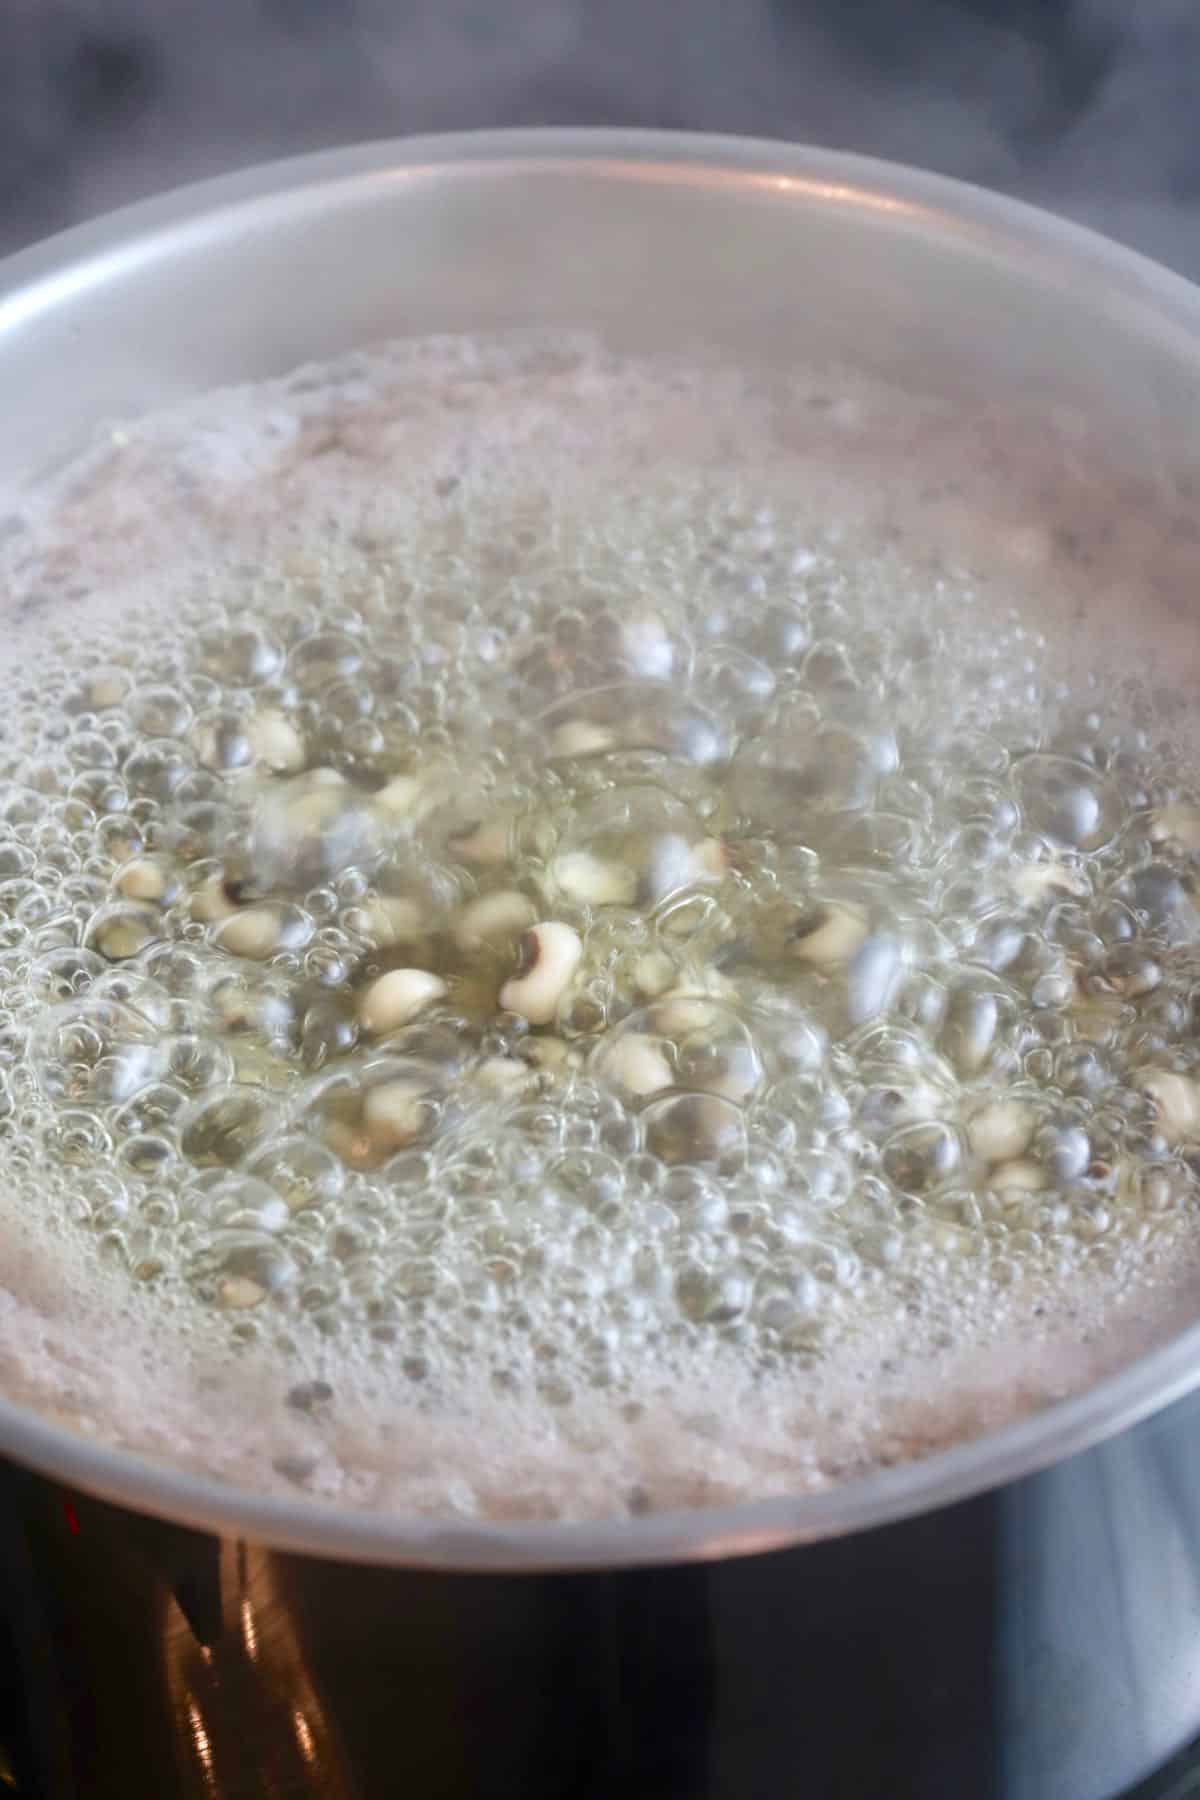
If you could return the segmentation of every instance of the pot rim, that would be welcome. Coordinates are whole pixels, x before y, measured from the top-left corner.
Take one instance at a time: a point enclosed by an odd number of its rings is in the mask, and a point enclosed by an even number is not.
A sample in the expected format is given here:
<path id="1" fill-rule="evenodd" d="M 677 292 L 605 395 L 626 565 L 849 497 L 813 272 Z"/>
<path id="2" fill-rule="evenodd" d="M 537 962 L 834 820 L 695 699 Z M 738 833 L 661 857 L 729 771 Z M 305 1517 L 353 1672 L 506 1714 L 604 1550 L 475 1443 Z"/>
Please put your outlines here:
<path id="1" fill-rule="evenodd" d="M 327 201 L 374 184 L 583 170 L 612 181 L 730 187 L 775 193 L 782 202 L 914 217 L 931 238 L 980 253 L 1059 285 L 1099 284 L 1131 326 L 1200 350 L 1200 289 L 1139 254 L 1032 206 L 947 177 L 840 151 L 749 138 L 642 130 L 541 128 L 468 132 L 373 142 L 272 162 L 170 191 L 67 230 L 0 261 L 0 334 L 27 325 L 54 307 L 172 253 L 172 248 L 311 205 L 320 191 Z M 466 1571 L 583 1569 L 719 1559 L 847 1534 L 946 1506 L 1034 1473 L 1121 1432 L 1200 1386 L 1200 1322 L 1087 1389 L 999 1429 L 921 1459 L 799 1496 L 601 1521 L 480 1524 L 340 1508 L 327 1502 L 259 1495 L 92 1441 L 0 1397 L 0 1450 L 44 1474 L 103 1499 L 204 1531 L 251 1538 L 281 1549 L 339 1560 Z"/>

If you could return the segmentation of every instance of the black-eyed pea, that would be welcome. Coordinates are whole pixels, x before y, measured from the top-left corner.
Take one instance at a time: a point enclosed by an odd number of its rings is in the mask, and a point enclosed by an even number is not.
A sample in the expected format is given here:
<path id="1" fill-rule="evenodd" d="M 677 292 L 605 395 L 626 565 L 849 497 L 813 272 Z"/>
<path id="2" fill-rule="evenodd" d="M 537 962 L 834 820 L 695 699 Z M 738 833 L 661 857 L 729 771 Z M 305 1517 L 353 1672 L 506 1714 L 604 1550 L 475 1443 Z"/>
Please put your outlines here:
<path id="1" fill-rule="evenodd" d="M 512 852 L 513 823 L 506 815 L 477 823 L 465 830 L 452 834 L 447 840 L 447 846 L 454 858 L 479 866 L 499 865 L 509 860 Z"/>
<path id="2" fill-rule="evenodd" d="M 702 1093 L 677 1095 L 653 1102 L 646 1114 L 646 1143 L 651 1152 L 667 1163 L 721 1164 L 736 1158 L 744 1152 L 746 1139 L 744 1119 L 738 1107 L 717 1095 Z"/>
<path id="3" fill-rule="evenodd" d="M 235 1275 L 224 1278 L 219 1284 L 218 1301 L 221 1307 L 227 1310 L 246 1310 L 259 1305 L 266 1296 L 266 1289 L 248 1276 Z"/>
<path id="4" fill-rule="evenodd" d="M 989 1184 L 998 1194 L 1011 1194 L 1040 1192 L 1049 1185 L 1048 1176 L 1040 1164 L 1029 1158 L 1017 1158 L 1003 1162 L 992 1169 L 989 1175 Z"/>
<path id="5" fill-rule="evenodd" d="M 1148 1069 L 1137 1077 L 1137 1085 L 1150 1102 L 1158 1132 L 1169 1145 L 1190 1141 L 1200 1135 L 1200 1084 L 1187 1075 L 1164 1069 Z"/>
<path id="6" fill-rule="evenodd" d="M 257 790 L 244 853 L 258 892 L 304 892 L 352 868 L 368 873 L 382 858 L 386 837 L 381 809 L 331 768 L 320 768 L 282 779 L 266 778 Z"/>
<path id="7" fill-rule="evenodd" d="M 563 721 L 553 730 L 550 741 L 550 755 L 555 758 L 573 758 L 602 754 L 614 748 L 617 742 L 616 734 L 608 727 L 583 719 Z"/>
<path id="8" fill-rule="evenodd" d="M 1189 853 L 1200 850 L 1200 807 L 1183 802 L 1173 802 L 1157 810 L 1151 818 L 1149 834 L 1153 842 L 1160 843 L 1173 843 Z"/>
<path id="9" fill-rule="evenodd" d="M 372 1035 L 383 1035 L 411 1022 L 419 1013 L 445 995 L 448 991 L 446 982 L 430 971 L 410 968 L 392 970 L 379 977 L 365 990 L 359 1003 L 358 1016 L 363 1030 Z"/>
<path id="10" fill-rule="evenodd" d="M 324 1127 L 324 1140 L 326 1145 L 335 1155 L 352 1168 L 366 1168 L 377 1160 L 382 1146 L 375 1144 L 365 1124 L 355 1125 L 336 1117 L 327 1120 Z"/>
<path id="11" fill-rule="evenodd" d="M 229 954 L 252 960 L 266 960 L 281 949 L 299 947 L 311 934 L 311 927 L 300 909 L 282 905 L 264 904 L 243 908 L 217 923 L 213 933 L 213 943 Z"/>
<path id="12" fill-rule="evenodd" d="M 1102 966 L 1102 978 L 1105 985 L 1121 996 L 1135 1000 L 1143 998 L 1159 986 L 1163 978 L 1163 965 L 1159 959 L 1135 943 L 1119 944 L 1109 955 Z"/>
<path id="13" fill-rule="evenodd" d="M 401 1149 L 417 1141 L 428 1127 L 430 1116 L 428 1090 L 417 1081 L 400 1078 L 369 1087 L 365 1095 L 363 1105 L 363 1123 L 372 1145 L 377 1149 Z"/>
<path id="14" fill-rule="evenodd" d="M 738 1103 L 745 1102 L 757 1089 L 762 1078 L 762 1065 L 751 1043 L 734 1038 L 717 1039 L 709 1043 L 685 1043 L 680 1052 L 680 1084 L 693 1087 Z"/>
<path id="15" fill-rule="evenodd" d="M 179 887 L 179 878 L 166 864 L 152 857 L 136 857 L 120 867 L 114 880 L 116 890 L 129 900 L 165 905 L 170 903 Z"/>
<path id="16" fill-rule="evenodd" d="M 501 1008 L 525 1018 L 532 1025 L 549 1023 L 555 1016 L 582 956 L 583 946 L 578 933 L 561 921 L 548 920 L 536 924 L 521 936 L 517 970 L 501 989 L 499 997 Z"/>
<path id="17" fill-rule="evenodd" d="M 502 945 L 530 929 L 536 922 L 536 909 L 527 896 L 515 890 L 498 890 L 478 897 L 466 904 L 460 911 L 454 925 L 454 940 L 461 951 L 472 952 L 483 948 Z"/>
<path id="18" fill-rule="evenodd" d="M 394 819 L 416 819 L 420 814 L 424 797 L 423 784 L 417 776 L 402 774 L 394 777 L 374 795 L 375 806 Z"/>
<path id="19" fill-rule="evenodd" d="M 1011 871 L 1008 879 L 1019 901 L 1028 908 L 1035 908 L 1057 897 L 1070 896 L 1085 899 L 1091 890 L 1087 878 L 1080 870 L 1056 859 L 1025 864 Z"/>
<path id="20" fill-rule="evenodd" d="M 788 946 L 790 954 L 820 970 L 829 970 L 849 964 L 868 939 L 869 928 L 865 911 L 851 903 L 831 902 L 802 917 L 791 931 Z"/>
<path id="21" fill-rule="evenodd" d="M 224 880 L 218 874 L 208 878 L 192 896 L 190 907 L 192 920 L 203 923 L 213 923 L 230 918 L 236 913 L 237 907 L 227 890 Z"/>
<path id="22" fill-rule="evenodd" d="M 88 694 L 91 707 L 98 712 L 121 704 L 127 693 L 130 685 L 130 678 L 126 670 L 116 668 L 107 668 L 94 673 L 88 684 Z"/>
<path id="23" fill-rule="evenodd" d="M 371 895 L 347 915 L 347 925 L 354 931 L 369 939 L 379 948 L 386 948 L 396 944 L 417 942 L 426 934 L 427 922 L 423 910 L 415 900 L 407 896 Z"/>
<path id="24" fill-rule="evenodd" d="M 632 905 L 638 892 L 638 878 L 635 870 L 619 860 L 599 857 L 588 851 L 572 851 L 558 856 L 551 865 L 549 873 L 552 887 L 580 905 L 599 907 Z"/>
<path id="25" fill-rule="evenodd" d="M 246 731 L 244 716 L 230 708 L 201 716 L 193 728 L 192 738 L 197 759 L 204 768 L 229 775 L 246 769 L 254 761 L 254 752 Z"/>
<path id="26" fill-rule="evenodd" d="M 711 1028 L 721 1017 L 720 1008 L 704 990 L 697 987 L 682 986 L 671 990 L 655 1004 L 651 1016 L 654 1027 L 667 1037 L 679 1038 Z"/>
<path id="27" fill-rule="evenodd" d="M 1028 1148 L 1033 1136 L 1036 1120 L 1034 1109 L 1027 1102 L 1011 1099 L 988 1102 L 972 1115 L 967 1125 L 967 1138 L 972 1151 L 980 1160 L 990 1165 L 1010 1163 L 1021 1157 Z"/>
<path id="28" fill-rule="evenodd" d="M 650 951 L 637 959 L 632 972 L 633 983 L 638 992 L 650 999 L 663 995 L 677 982 L 677 968 L 672 959 L 664 952 Z"/>
<path id="29" fill-rule="evenodd" d="M 1092 1042 L 1104 1042 L 1121 1023 L 1126 1013 L 1127 1002 L 1118 994 L 1077 987 L 1070 1006 L 1070 1014 L 1077 1038 Z"/>
<path id="30" fill-rule="evenodd" d="M 299 732 L 281 711 L 270 707 L 252 715 L 246 725 L 246 736 L 255 757 L 263 767 L 277 774 L 296 773 L 303 770 L 307 759 L 304 741 Z"/>
<path id="31" fill-rule="evenodd" d="M 691 847 L 689 859 L 689 874 L 692 881 L 701 883 L 714 882 L 723 879 L 729 868 L 728 854 L 724 842 L 716 837 L 703 839 Z"/>
<path id="32" fill-rule="evenodd" d="M 675 1074 L 666 1047 L 661 1040 L 647 1033 L 624 1031 L 604 1048 L 597 1064 L 603 1076 L 631 1097 L 643 1099 L 674 1086 Z"/>
<path id="33" fill-rule="evenodd" d="M 117 902 L 102 908 L 91 920 L 85 938 L 86 947 L 97 952 L 108 961 L 123 961 L 136 955 L 158 937 L 162 929 L 157 912 L 147 906 L 129 902 Z"/>
<path id="34" fill-rule="evenodd" d="M 488 1092 L 500 1098 L 514 1096 L 526 1090 L 536 1078 L 528 1063 L 515 1057 L 495 1056 L 484 1060 L 475 1071 L 475 1078 L 478 1084 Z"/>
<path id="35" fill-rule="evenodd" d="M 582 1060 L 580 1052 L 563 1039 L 553 1036 L 534 1037 L 530 1036 L 519 1046 L 519 1055 L 536 1069 L 551 1075 L 559 1075 L 580 1067 Z"/>

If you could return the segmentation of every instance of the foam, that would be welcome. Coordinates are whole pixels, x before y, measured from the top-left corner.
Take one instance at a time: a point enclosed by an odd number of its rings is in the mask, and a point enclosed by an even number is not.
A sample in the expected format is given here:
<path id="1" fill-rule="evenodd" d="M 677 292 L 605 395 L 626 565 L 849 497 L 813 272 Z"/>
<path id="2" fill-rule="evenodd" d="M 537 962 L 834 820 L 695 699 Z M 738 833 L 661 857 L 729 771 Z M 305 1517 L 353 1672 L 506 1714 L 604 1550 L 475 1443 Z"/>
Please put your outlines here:
<path id="1" fill-rule="evenodd" d="M 0 568 L 14 608 L 0 678 L 37 696 L 43 673 L 64 660 L 83 671 L 117 632 L 173 634 L 219 588 L 242 582 L 252 605 L 257 583 L 337 569 L 351 583 L 383 544 L 403 547 L 446 502 L 519 517 L 524 507 L 570 510 L 628 490 L 631 471 L 722 474 L 754 501 L 783 494 L 813 519 L 813 536 L 853 557 L 979 591 L 988 605 L 1025 602 L 1065 670 L 1092 644 L 1099 608 L 1113 624 L 1113 663 L 1138 650 L 1138 699 L 1170 669 L 1174 686 L 1197 674 L 1195 640 L 1169 603 L 1186 570 L 1142 507 L 1098 568 L 1072 548 L 1113 498 L 1095 470 L 1033 506 L 1047 447 L 1035 423 L 1008 418 L 1005 480 L 987 454 L 996 421 L 969 425 L 835 371 L 765 378 L 694 359 L 645 367 L 618 360 L 584 338 L 394 345 L 263 388 L 210 396 L 169 414 L 115 426 L 56 475 L 12 500 Z M 629 1391 L 581 1394 L 567 1411 L 497 1394 L 489 1378 L 457 1368 L 448 1384 L 416 1393 L 386 1352 L 328 1343 L 295 1320 L 288 1346 L 238 1341 L 186 1292 L 137 1288 L 69 1218 L 65 1199 L 47 1211 L 33 1172 L 0 1201 L 6 1277 L 0 1296 L 0 1383 L 8 1395 L 90 1436 L 254 1490 L 309 1493 L 358 1507 L 495 1517 L 579 1517 L 812 1490 L 990 1428 L 1117 1368 L 1177 1326 L 1196 1292 L 1198 1246 L 1184 1224 L 1114 1272 L 1079 1274 L 1061 1311 L 1047 1318 L 1041 1291 L 966 1297 L 905 1326 L 870 1320 L 830 1367 L 760 1371 L 726 1342 L 669 1354 Z M 1151 660 L 1141 619 L 1118 625 L 1134 580 L 1164 597 Z M 312 1381 L 328 1382 L 336 1398 L 301 1410 L 286 1397 Z"/>

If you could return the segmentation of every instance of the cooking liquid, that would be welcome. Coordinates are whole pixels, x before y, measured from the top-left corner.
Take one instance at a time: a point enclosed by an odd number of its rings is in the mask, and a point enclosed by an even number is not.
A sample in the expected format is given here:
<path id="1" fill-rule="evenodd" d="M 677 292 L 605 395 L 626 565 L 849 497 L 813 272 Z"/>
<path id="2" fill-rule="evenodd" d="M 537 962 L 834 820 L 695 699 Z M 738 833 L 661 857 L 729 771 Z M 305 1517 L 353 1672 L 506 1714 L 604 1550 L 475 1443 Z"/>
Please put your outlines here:
<path id="1" fill-rule="evenodd" d="M 124 427 L 22 502 L 3 545 L 12 620 L 0 778 L 0 1032 L 8 1269 L 0 1332 L 5 1389 L 96 1435 L 245 1483 L 413 1512 L 572 1516 L 791 1493 L 907 1457 L 1002 1421 L 1129 1358 L 1189 1304 L 1197 1236 L 1200 775 L 1167 708 L 1135 670 L 1114 673 L 1015 557 L 997 578 L 869 521 L 854 493 L 779 447 L 775 399 L 728 371 L 619 362 L 583 341 L 408 345 Z M 871 427 L 860 395 L 814 377 L 795 393 L 850 437 Z"/>

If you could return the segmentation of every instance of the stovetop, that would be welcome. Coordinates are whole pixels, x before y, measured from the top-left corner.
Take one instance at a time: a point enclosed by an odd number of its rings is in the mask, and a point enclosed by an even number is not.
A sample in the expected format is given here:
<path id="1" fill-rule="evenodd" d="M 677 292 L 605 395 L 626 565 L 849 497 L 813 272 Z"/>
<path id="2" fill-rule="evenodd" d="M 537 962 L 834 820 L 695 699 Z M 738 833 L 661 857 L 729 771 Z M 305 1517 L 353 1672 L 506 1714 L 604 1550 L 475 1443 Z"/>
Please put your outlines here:
<path id="1" fill-rule="evenodd" d="M 1125 1800 L 1200 1800 L 1200 1739 L 1186 1748 L 1163 1769 L 1147 1781 L 1128 1791 Z"/>
<path id="2" fill-rule="evenodd" d="M 52 1768 L 56 1760 L 46 1744 L 47 1729 L 53 1735 L 61 1716 L 53 1705 L 48 1707 L 39 1679 L 46 1671 L 40 1668 L 27 1688 L 30 1655 L 37 1661 L 44 1644 L 38 1633 L 21 1632 L 20 1621 L 32 1605 L 39 1609 L 46 1596 L 37 1581 L 30 1589 L 31 1564 L 16 1548 L 25 1541 L 0 1462 L 0 1590 L 6 1598 L 0 1609 L 0 1795 L 12 1793 L 22 1800 L 58 1800 L 53 1775 L 49 1787 L 27 1773 L 33 1768 Z M 1127 1792 L 1120 1800 L 1200 1800 L 1200 1742 L 1198 1738 L 1149 1779 Z M 73 1588 L 74 1633 L 106 1643 L 114 1626 L 103 1586 L 96 1590 Z M 636 1781 L 626 1790 L 627 1800 L 669 1800 L 663 1792 L 644 1792 Z M 202 1610 L 190 1620 L 192 1632 L 204 1630 Z M 961 1800 L 961 1796 L 936 1792 L 928 1800 Z M 68 1529 L 73 1529 L 73 1508 L 66 1508 Z M 138 1800 L 137 1793 L 123 1790 L 124 1800 Z M 161 1800 L 157 1782 L 153 1789 L 156 1800 Z M 907 1786 L 903 1795 L 914 1800 Z"/>
<path id="3" fill-rule="evenodd" d="M 39 1792 L 22 1779 L 24 1728 L 19 1712 L 19 1693 L 13 1670 L 0 1661 L 0 1794 L 12 1794 L 20 1800 L 53 1800 L 53 1796 Z M 1121 1800 L 1200 1800 L 1200 1742 L 1199 1738 L 1148 1780 L 1127 1791 Z M 662 1796 L 627 1795 L 627 1800 L 662 1800 Z M 537 1800 L 531 1794 L 527 1800 Z"/>

